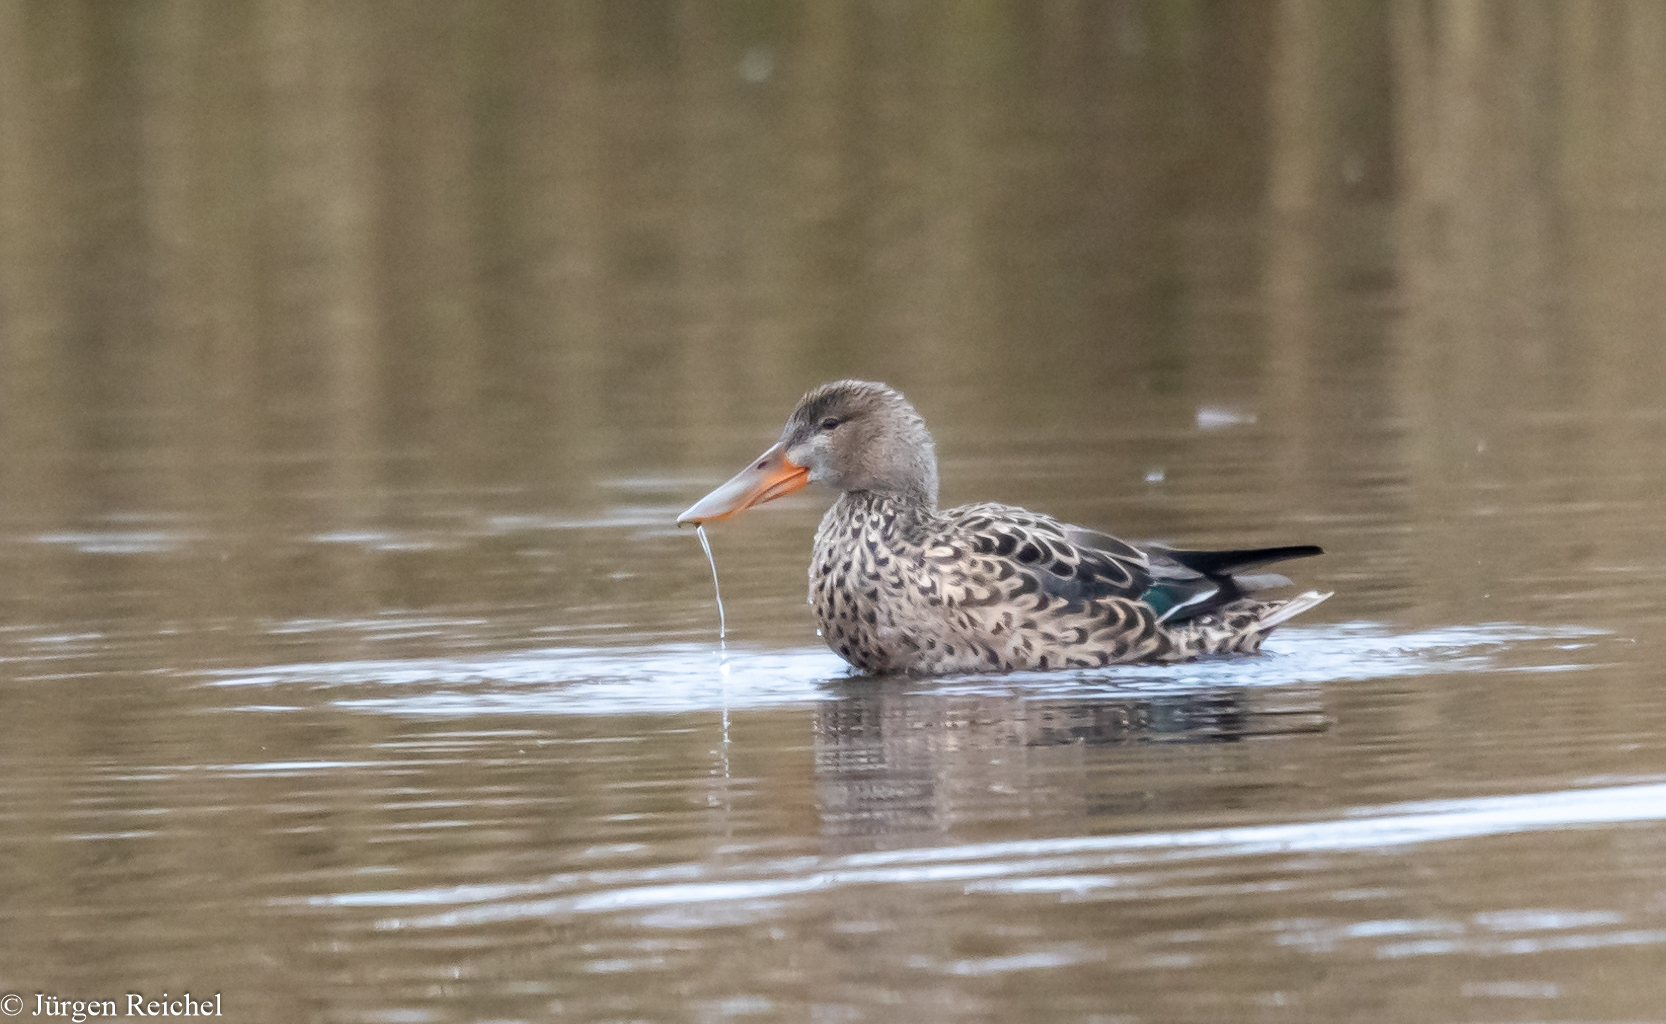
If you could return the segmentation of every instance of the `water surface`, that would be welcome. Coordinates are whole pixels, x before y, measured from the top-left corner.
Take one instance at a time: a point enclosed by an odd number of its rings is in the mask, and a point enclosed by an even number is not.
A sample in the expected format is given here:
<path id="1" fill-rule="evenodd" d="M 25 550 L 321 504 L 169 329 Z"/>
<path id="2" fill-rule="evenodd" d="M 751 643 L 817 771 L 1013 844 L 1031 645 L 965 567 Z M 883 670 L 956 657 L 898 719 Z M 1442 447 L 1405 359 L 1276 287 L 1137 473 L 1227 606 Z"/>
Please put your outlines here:
<path id="1" fill-rule="evenodd" d="M 1666 29 L 1650 3 L 1540 7 L 1456 3 L 744 5 L 721 14 L 686 5 L 505 3 L 224 7 L 0 6 L 0 963 L 0 991 L 78 999 L 215 991 L 236 1021 L 1654 1021 L 1666 1018 L 1666 687 L 1662 686 L 1666 252 Z M 908 391 L 937 435 L 946 501 L 1009 500 L 1129 537 L 1196 546 L 1324 545 L 1291 575 L 1336 597 L 1275 634 L 1262 657 L 1158 668 L 883 681 L 857 676 L 818 644 L 804 594 L 810 537 L 828 496 L 806 492 L 710 530 L 728 615 L 725 650 L 701 545 L 675 514 L 770 443 L 799 393 L 845 374 L 886 379 Z"/>

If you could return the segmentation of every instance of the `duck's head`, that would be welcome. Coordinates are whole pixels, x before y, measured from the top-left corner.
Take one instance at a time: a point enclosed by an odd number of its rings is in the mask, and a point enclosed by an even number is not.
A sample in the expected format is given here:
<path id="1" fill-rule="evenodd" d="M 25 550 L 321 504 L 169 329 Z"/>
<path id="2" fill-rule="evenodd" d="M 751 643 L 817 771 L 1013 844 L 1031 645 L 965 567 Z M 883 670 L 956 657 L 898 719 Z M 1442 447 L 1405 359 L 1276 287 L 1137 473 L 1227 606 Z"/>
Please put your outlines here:
<path id="1" fill-rule="evenodd" d="M 935 507 L 939 487 L 934 444 L 922 418 L 900 392 L 880 382 L 845 380 L 821 385 L 804 396 L 787 420 L 779 441 L 736 475 L 677 517 L 679 524 L 720 519 L 797 490 L 813 480 L 843 492 L 871 492 Z"/>

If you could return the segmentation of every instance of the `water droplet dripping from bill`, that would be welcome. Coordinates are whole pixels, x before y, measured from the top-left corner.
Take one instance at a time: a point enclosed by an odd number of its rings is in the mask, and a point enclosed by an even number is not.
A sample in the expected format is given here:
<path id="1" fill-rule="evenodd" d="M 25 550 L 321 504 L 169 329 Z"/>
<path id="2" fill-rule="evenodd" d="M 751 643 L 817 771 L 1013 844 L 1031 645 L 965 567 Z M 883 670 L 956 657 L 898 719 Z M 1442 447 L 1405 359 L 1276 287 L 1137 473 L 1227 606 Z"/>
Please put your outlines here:
<path id="1" fill-rule="evenodd" d="M 711 569 L 714 586 L 714 594 L 719 615 L 719 632 L 720 647 L 726 654 L 726 619 L 723 606 L 719 581 L 714 557 L 703 524 L 697 524 L 696 531 Z"/>

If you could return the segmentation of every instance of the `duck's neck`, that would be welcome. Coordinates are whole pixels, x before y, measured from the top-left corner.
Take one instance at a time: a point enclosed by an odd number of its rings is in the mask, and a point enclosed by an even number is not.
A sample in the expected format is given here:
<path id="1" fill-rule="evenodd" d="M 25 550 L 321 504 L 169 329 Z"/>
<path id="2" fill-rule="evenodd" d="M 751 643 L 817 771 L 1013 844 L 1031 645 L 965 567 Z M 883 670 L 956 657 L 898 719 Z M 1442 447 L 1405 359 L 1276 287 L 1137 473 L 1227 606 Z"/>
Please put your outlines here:
<path id="1" fill-rule="evenodd" d="M 843 493 L 830 511 L 827 523 L 837 522 L 845 527 L 859 524 L 865 529 L 876 529 L 888 539 L 913 544 L 920 544 L 938 518 L 934 503 L 927 501 L 923 496 L 903 495 L 874 491 L 849 491 Z"/>

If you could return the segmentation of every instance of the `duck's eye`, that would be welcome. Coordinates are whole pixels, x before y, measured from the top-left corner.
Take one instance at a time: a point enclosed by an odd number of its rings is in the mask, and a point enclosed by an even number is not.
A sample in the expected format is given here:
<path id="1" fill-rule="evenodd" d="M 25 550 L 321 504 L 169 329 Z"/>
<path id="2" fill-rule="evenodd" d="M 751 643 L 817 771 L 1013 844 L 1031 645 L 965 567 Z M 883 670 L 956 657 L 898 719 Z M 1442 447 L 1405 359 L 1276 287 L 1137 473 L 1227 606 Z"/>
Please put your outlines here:
<path id="1" fill-rule="evenodd" d="M 832 431 L 840 425 L 841 420 L 835 417 L 827 417 L 820 424 L 820 429 L 824 431 Z"/>

